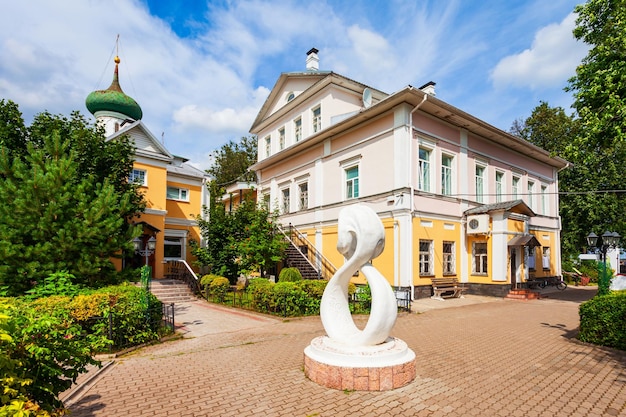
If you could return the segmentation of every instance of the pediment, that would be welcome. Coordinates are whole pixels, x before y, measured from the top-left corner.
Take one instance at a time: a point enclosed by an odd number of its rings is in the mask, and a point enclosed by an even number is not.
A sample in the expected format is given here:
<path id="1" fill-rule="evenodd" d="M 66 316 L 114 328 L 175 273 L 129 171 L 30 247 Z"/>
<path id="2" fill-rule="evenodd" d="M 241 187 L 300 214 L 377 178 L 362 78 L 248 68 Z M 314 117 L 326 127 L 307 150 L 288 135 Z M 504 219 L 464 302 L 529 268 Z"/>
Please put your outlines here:
<path id="1" fill-rule="evenodd" d="M 141 120 L 125 126 L 117 132 L 110 136 L 107 140 L 112 140 L 122 135 L 128 135 L 134 144 L 136 154 L 143 156 L 159 159 L 172 160 L 174 157 L 149 130 Z"/>

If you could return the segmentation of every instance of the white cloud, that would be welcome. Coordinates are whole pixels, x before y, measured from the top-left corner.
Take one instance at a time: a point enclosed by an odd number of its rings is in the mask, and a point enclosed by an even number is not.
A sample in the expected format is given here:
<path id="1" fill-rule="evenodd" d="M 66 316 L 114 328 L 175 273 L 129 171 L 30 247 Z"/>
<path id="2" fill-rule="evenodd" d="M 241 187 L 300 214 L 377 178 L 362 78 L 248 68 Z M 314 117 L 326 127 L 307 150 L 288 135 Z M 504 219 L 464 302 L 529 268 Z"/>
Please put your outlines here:
<path id="1" fill-rule="evenodd" d="M 496 88 L 501 88 L 509 86 L 526 87 L 533 89 L 558 86 L 562 87 L 565 81 L 574 74 L 575 69 L 587 52 L 589 47 L 585 44 L 577 41 L 573 36 L 572 31 L 575 25 L 576 15 L 571 12 L 560 24 L 551 24 L 537 31 L 531 47 L 518 54 L 508 56 L 499 61 L 491 73 L 491 78 Z"/>

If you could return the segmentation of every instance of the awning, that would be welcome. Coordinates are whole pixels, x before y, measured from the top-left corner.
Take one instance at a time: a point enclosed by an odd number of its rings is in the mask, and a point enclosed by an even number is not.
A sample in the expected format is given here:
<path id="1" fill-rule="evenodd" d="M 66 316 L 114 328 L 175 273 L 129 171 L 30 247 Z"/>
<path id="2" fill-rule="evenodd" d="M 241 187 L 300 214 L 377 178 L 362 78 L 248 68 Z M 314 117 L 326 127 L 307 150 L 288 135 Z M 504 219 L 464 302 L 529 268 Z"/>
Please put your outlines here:
<path id="1" fill-rule="evenodd" d="M 133 225 L 140 225 L 146 228 L 155 233 L 159 233 L 160 231 L 159 229 L 144 221 L 139 221 L 141 222 L 134 222 Z"/>
<path id="2" fill-rule="evenodd" d="M 538 241 L 534 235 L 521 235 L 513 238 L 508 242 L 508 246 L 520 246 L 537 247 L 541 247 L 541 245 Z"/>

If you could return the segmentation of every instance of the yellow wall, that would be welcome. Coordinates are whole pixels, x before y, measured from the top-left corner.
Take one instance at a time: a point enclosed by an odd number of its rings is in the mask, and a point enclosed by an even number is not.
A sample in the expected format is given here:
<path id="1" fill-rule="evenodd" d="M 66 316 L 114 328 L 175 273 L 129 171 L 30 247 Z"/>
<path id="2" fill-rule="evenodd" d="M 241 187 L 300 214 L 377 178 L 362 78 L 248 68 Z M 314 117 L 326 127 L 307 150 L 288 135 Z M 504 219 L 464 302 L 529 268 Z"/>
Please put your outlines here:
<path id="1" fill-rule="evenodd" d="M 460 251 L 461 245 L 460 238 L 461 223 L 455 222 L 424 218 L 413 218 L 413 233 L 414 239 L 413 248 L 413 283 L 418 286 L 431 284 L 430 279 L 436 277 L 440 278 L 443 277 L 443 242 L 446 241 L 454 242 L 455 256 L 455 274 L 445 276 L 455 277 L 459 278 L 461 264 L 460 263 Z M 420 276 L 419 271 L 419 240 L 433 240 L 433 259 L 434 275 Z M 453 229 L 449 230 L 444 227 L 445 224 L 453 225 Z"/>

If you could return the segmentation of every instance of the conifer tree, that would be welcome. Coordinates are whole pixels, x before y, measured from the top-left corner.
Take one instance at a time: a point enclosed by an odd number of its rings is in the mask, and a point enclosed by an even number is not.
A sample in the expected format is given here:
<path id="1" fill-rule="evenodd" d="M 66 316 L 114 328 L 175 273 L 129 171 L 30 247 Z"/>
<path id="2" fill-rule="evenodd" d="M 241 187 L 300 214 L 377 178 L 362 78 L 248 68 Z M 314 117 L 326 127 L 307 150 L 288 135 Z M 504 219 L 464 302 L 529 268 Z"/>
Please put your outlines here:
<path id="1" fill-rule="evenodd" d="M 75 112 L 70 119 L 42 112 L 19 140 L 5 141 L 0 136 L 0 244 L 0 289 L 10 294 L 20 294 L 29 289 L 37 282 L 56 272 L 66 271 L 76 277 L 77 283 L 95 286 L 113 282 L 117 279 L 110 257 L 119 256 L 124 248 L 129 248 L 134 231 L 128 220 L 143 209 L 143 201 L 135 186 L 127 180 L 132 165 L 133 151 L 127 140 L 112 143 L 106 141 L 100 128 L 88 125 L 81 115 Z M 14 112 L 3 111 L 14 104 L 1 101 L 0 106 L 0 118 L 6 115 L 15 116 Z M 25 148 L 11 147 L 10 143 L 25 144 Z M 6 120 L 0 119 L 0 127 L 10 125 Z"/>

